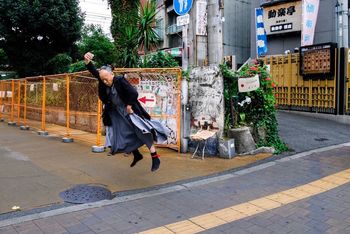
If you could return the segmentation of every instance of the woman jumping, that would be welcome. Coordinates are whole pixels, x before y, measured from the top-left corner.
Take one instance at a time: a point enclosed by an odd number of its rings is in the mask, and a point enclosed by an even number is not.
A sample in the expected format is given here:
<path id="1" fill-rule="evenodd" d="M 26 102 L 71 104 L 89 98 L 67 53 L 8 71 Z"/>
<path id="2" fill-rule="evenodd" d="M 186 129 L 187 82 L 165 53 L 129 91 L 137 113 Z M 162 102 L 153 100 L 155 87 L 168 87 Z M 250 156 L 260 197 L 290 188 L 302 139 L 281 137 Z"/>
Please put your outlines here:
<path id="1" fill-rule="evenodd" d="M 159 122 L 151 119 L 150 115 L 147 113 L 138 101 L 138 93 L 134 87 L 122 76 L 115 76 L 110 66 L 104 66 L 98 71 L 92 62 L 93 54 L 89 52 L 84 55 L 85 64 L 90 73 L 99 80 L 99 96 L 105 107 L 104 114 L 104 124 L 109 127 L 107 136 L 109 139 L 111 147 L 111 154 L 122 153 L 129 153 L 133 152 L 134 158 L 131 167 L 135 166 L 138 161 L 142 160 L 143 156 L 137 149 L 143 145 L 146 145 L 150 151 L 152 159 L 152 164 L 151 171 L 156 171 L 160 165 L 160 160 L 155 148 L 154 142 L 161 143 L 165 142 L 169 133 L 167 129 Z"/>

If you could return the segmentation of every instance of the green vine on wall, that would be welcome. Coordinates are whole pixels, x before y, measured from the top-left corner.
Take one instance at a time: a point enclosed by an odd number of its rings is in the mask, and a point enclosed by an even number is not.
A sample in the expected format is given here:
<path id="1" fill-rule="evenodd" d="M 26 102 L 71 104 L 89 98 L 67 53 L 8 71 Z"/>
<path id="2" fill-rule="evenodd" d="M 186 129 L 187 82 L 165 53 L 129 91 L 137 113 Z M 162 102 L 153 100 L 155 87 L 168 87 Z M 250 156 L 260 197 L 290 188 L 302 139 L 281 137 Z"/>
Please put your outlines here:
<path id="1" fill-rule="evenodd" d="M 266 65 L 264 65 L 262 61 L 254 61 L 253 63 L 245 65 L 241 68 L 239 72 L 235 72 L 231 70 L 225 65 L 221 65 L 221 69 L 224 79 L 225 116 L 225 129 L 234 128 L 242 126 L 246 126 L 253 127 L 254 131 L 259 136 L 256 143 L 258 147 L 266 146 L 275 148 L 275 153 L 278 154 L 289 149 L 280 138 L 278 132 L 278 123 L 276 117 L 276 102 L 273 89 L 276 85 L 269 73 Z M 238 87 L 238 78 L 252 77 L 256 75 L 260 76 L 259 77 L 261 87 L 254 91 L 245 93 L 240 93 Z M 239 105 L 244 100 L 249 100 L 249 104 Z M 266 133 L 263 137 L 259 133 L 262 129 Z"/>

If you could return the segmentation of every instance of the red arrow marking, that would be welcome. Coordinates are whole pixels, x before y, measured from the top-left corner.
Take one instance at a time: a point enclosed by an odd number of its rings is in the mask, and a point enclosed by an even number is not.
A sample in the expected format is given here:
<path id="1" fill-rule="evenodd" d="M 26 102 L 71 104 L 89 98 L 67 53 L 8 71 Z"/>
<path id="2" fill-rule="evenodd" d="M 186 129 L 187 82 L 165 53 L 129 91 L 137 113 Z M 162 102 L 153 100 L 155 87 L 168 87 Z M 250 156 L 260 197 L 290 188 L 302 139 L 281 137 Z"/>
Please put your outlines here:
<path id="1" fill-rule="evenodd" d="M 154 102 L 154 99 L 147 99 L 145 96 L 141 98 L 140 97 L 139 101 L 145 104 L 147 103 L 145 102 Z"/>

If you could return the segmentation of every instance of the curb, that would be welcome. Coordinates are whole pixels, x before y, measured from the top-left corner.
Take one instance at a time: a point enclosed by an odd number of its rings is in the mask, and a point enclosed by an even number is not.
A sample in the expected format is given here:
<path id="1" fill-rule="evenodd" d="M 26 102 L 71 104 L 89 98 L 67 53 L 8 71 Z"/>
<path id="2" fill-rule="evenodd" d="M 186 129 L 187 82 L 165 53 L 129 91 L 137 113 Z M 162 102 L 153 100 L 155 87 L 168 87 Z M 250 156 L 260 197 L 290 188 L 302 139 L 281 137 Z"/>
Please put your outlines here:
<path id="1" fill-rule="evenodd" d="M 346 143 L 325 147 L 304 152 L 300 153 L 273 161 L 264 163 L 259 165 L 244 169 L 238 170 L 234 172 L 229 172 L 225 174 L 216 176 L 210 178 L 200 179 L 196 181 L 184 183 L 167 187 L 139 193 L 117 197 L 111 200 L 105 200 L 92 203 L 76 205 L 56 209 L 14 218 L 7 219 L 0 221 L 0 228 L 3 227 L 20 223 L 35 220 L 54 216 L 64 214 L 80 211 L 93 208 L 99 208 L 105 206 L 136 200 L 144 198 L 156 196 L 173 192 L 178 191 L 187 190 L 191 188 L 200 186 L 229 179 L 235 177 L 237 177 L 251 173 L 265 169 L 278 164 L 305 157 L 313 154 L 341 148 L 346 147 L 350 147 L 350 142 Z"/>
<path id="2" fill-rule="evenodd" d="M 350 125 L 350 115 L 338 115 L 321 113 L 305 112 L 300 111 L 282 110 L 278 110 L 278 112 L 285 113 L 289 113 L 301 116 L 312 117 L 318 119 L 328 120 L 331 121 L 342 124 L 346 125 Z"/>

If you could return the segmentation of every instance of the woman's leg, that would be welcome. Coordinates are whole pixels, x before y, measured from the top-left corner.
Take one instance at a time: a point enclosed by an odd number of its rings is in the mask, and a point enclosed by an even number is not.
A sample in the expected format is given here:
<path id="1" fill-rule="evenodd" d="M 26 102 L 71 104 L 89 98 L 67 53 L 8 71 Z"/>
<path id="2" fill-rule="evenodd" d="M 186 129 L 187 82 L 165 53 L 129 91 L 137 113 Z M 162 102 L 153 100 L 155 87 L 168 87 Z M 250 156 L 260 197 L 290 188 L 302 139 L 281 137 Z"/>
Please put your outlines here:
<path id="1" fill-rule="evenodd" d="M 151 171 L 155 171 L 159 169 L 160 163 L 160 158 L 159 160 L 160 155 L 158 153 L 157 155 L 156 149 L 154 145 L 152 145 L 149 149 L 151 154 L 152 160 L 152 164 Z"/>

